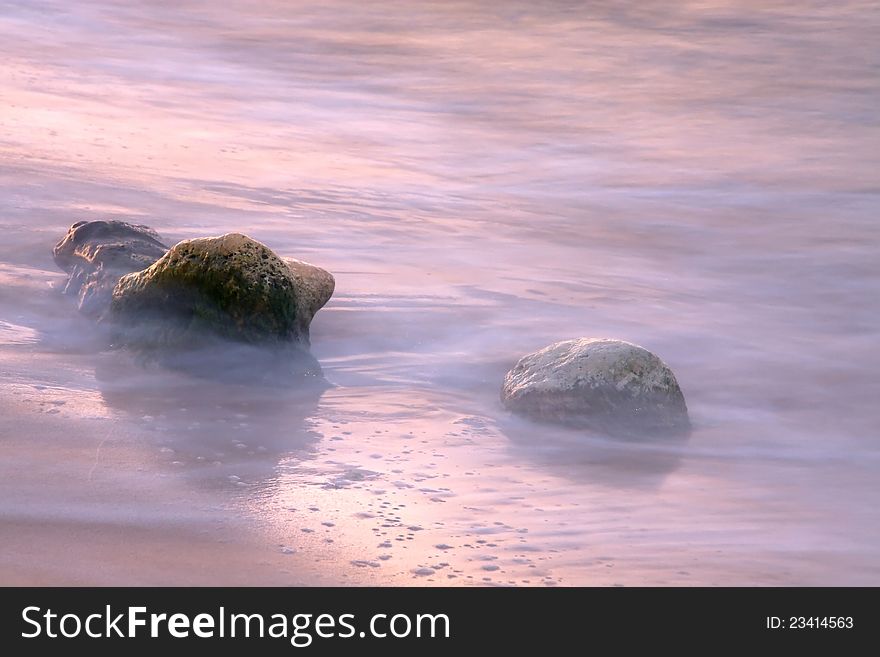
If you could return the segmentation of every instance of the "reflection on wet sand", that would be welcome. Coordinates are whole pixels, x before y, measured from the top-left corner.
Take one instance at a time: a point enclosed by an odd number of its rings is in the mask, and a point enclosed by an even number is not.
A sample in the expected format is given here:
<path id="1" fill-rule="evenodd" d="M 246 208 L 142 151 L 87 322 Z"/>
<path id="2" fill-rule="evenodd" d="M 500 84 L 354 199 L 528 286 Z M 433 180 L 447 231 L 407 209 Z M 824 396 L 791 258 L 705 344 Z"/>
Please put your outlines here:
<path id="1" fill-rule="evenodd" d="M 436 585 L 867 584 L 880 582 L 878 496 L 878 245 L 876 37 L 880 13 L 867 2 L 512 2 L 360 3 L 348 0 L 143 4 L 111 0 L 5 3 L 0 22 L 0 390 L 0 583 L 360 583 Z M 168 241 L 239 231 L 270 245 L 279 255 L 322 263 L 337 279 L 337 293 L 311 326 L 312 353 L 330 387 L 306 390 L 283 382 L 274 367 L 254 367 L 265 381 L 245 384 L 233 364 L 196 359 L 208 372 L 139 361 L 107 348 L 105 336 L 62 300 L 51 248 L 74 221 L 108 217 L 150 224 Z M 683 388 L 695 429 L 686 440 L 622 442 L 511 417 L 497 400 L 503 375 L 521 356 L 553 342 L 582 336 L 618 338 L 646 346 L 670 365 Z"/>
<path id="2" fill-rule="evenodd" d="M 578 481 L 615 487 L 622 489 L 637 488 L 649 490 L 662 486 L 667 476 L 680 467 L 688 452 L 687 447 L 688 435 L 631 437 L 627 440 L 617 436 L 608 436 L 585 431 L 559 429 L 504 416 L 499 425 L 499 431 L 510 440 L 515 458 L 534 462 L 560 475 Z"/>
<path id="3" fill-rule="evenodd" d="M 102 398 L 110 409 L 123 412 L 130 420 L 153 433 L 155 446 L 176 465 L 194 470 L 193 475 L 200 478 L 260 482 L 273 478 L 280 456 L 308 458 L 317 436 L 305 427 L 305 420 L 315 415 L 321 396 L 328 386 L 315 359 L 305 352 L 286 353 L 234 344 L 221 344 L 184 354 L 165 354 L 163 359 L 144 362 L 128 352 L 112 352 L 97 355 L 95 377 Z"/>

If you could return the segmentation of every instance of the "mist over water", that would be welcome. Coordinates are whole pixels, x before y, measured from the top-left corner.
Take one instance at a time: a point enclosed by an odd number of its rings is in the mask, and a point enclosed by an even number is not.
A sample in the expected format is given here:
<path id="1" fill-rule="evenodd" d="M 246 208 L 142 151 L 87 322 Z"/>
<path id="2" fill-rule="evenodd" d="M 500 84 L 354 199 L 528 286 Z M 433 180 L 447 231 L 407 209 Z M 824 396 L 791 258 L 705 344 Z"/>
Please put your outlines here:
<path id="1" fill-rule="evenodd" d="M 880 584 L 880 405 L 880 257 L 880 83 L 880 7 L 871 2 L 384 2 L 61 2 L 0 2 L 0 571 L 0 583 L 661 584 Z M 193 357 L 198 370 L 166 367 L 114 350 L 60 292 L 64 277 L 51 260 L 51 248 L 76 220 L 119 218 L 151 225 L 167 241 L 238 231 L 334 273 L 337 292 L 311 325 L 312 349 L 327 385 L 248 380 L 230 361 L 267 371 L 237 347 Z M 554 341 L 582 336 L 621 338 L 648 347 L 671 366 L 684 392 L 695 429 L 685 441 L 626 441 L 529 422 L 507 414 L 497 398 L 503 375 L 520 356 Z"/>

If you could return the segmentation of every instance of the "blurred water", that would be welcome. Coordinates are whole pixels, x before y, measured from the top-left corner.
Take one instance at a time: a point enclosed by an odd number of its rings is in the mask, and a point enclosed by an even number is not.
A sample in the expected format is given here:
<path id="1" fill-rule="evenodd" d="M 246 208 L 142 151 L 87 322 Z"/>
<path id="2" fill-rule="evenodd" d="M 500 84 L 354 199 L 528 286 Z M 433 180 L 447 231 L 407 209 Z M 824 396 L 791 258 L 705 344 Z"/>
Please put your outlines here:
<path id="1" fill-rule="evenodd" d="M 142 581 L 213 581 L 257 558 L 278 582 L 612 584 L 877 584 L 880 580 L 878 353 L 880 141 L 880 8 L 872 2 L 508 2 L 434 3 L 280 2 L 49 2 L 0 2 L 0 374 L 3 392 L 1 525 L 50 536 L 52 523 L 132 523 L 167 548 L 169 527 L 201 527 L 212 547 L 192 547 L 205 579 L 197 580 L 188 560 L 163 561 L 160 575 L 107 549 L 122 565 L 104 576 L 86 550 L 45 581 L 126 582 L 133 568 Z M 153 225 L 168 241 L 236 230 L 260 239 L 281 254 L 315 262 L 336 274 L 338 292 L 312 325 L 312 350 L 332 388 L 312 396 L 143 367 L 123 354 L 106 352 L 91 327 L 58 296 L 51 247 L 75 219 L 128 218 Z M 627 444 L 516 420 L 496 401 L 502 375 L 522 354 L 556 340 L 586 335 L 617 337 L 645 345 L 670 363 L 684 389 L 696 430 L 684 445 Z M 0 562 L 0 577 L 39 580 L 42 564 L 70 545 L 27 550 L 9 539 Z M 217 515 L 243 524 L 230 535 L 214 536 Z M 291 568 L 276 563 L 292 550 L 305 556 Z"/>

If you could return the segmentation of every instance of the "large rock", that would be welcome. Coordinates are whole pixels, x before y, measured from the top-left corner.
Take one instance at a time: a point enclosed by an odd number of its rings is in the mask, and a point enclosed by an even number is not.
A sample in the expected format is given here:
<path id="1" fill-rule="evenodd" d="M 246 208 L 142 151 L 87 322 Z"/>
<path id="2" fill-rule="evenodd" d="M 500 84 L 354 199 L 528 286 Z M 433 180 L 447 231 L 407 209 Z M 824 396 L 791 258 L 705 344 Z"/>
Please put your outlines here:
<path id="1" fill-rule="evenodd" d="M 502 401 L 507 408 L 533 418 L 614 433 L 650 432 L 679 433 L 690 428 L 684 396 L 672 371 L 659 357 L 641 347 L 621 340 L 582 338 L 556 343 L 522 358 L 506 375 L 501 394 Z"/>
<path id="2" fill-rule="evenodd" d="M 102 314 L 109 306 L 113 290 L 120 277 L 128 273 L 141 270 L 151 265 L 167 251 L 158 234 L 148 227 L 115 220 L 102 221 L 81 221 L 73 224 L 66 235 L 53 249 L 54 261 L 70 275 L 63 292 L 77 298 L 78 306 L 85 314 L 96 317 Z"/>
<path id="3" fill-rule="evenodd" d="M 232 233 L 218 237 L 194 239 L 180 242 L 146 270 L 123 276 L 115 287 L 108 318 L 123 327 L 121 343 L 138 343 L 144 346 L 199 345 L 210 335 L 251 343 L 308 343 L 310 322 L 315 314 L 331 297 L 336 283 L 329 272 L 301 261 L 284 261 L 266 246 L 244 235 Z"/>

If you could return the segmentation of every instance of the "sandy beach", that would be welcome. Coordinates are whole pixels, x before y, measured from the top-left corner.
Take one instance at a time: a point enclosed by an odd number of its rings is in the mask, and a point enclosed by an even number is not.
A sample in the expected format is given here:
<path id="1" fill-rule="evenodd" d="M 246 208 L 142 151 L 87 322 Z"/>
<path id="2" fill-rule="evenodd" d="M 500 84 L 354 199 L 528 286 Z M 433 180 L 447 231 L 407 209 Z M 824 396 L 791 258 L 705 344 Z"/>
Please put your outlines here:
<path id="1" fill-rule="evenodd" d="M 880 260 L 877 49 L 880 13 L 875 3 L 659 2 L 443 3 L 271 2 L 62 2 L 0 3 L 0 531 L 0 585 L 414 585 L 419 586 L 880 585 L 880 377 Z M 196 377 L 141 362 L 128 351 L 112 349 L 60 291 L 66 277 L 52 261 L 52 247 L 75 221 L 111 218 L 148 224 L 168 242 L 242 231 L 284 256 L 311 261 L 336 276 L 336 293 L 311 324 L 311 349 L 329 385 L 319 392 Z M 675 372 L 688 404 L 694 431 L 684 441 L 626 441 L 511 416 L 499 402 L 500 381 L 520 356 L 559 339 L 615 336 L 657 352 Z"/>

